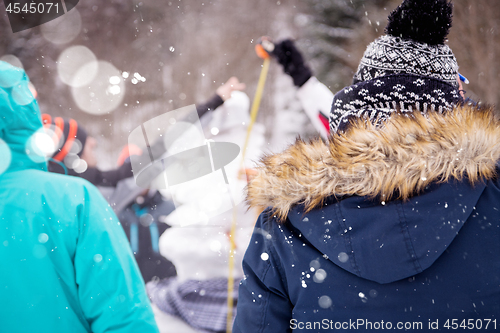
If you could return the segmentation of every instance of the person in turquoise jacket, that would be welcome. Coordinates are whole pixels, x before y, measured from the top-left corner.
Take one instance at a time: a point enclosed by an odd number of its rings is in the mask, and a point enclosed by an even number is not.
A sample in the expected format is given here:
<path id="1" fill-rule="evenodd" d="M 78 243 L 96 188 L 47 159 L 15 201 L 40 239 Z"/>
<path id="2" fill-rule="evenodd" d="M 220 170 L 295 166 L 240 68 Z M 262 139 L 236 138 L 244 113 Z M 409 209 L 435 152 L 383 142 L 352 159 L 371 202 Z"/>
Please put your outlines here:
<path id="1" fill-rule="evenodd" d="M 117 218 L 97 189 L 84 179 L 47 172 L 46 156 L 50 148 L 50 136 L 43 132 L 40 112 L 36 101 L 28 89 L 28 78 L 24 71 L 0 61 L 0 258 L 1 262 L 0 285 L 0 331 L 12 333 L 21 332 L 57 333 L 110 332 L 120 333 L 131 332 L 158 332 L 142 278 L 130 248 L 129 243 Z"/>

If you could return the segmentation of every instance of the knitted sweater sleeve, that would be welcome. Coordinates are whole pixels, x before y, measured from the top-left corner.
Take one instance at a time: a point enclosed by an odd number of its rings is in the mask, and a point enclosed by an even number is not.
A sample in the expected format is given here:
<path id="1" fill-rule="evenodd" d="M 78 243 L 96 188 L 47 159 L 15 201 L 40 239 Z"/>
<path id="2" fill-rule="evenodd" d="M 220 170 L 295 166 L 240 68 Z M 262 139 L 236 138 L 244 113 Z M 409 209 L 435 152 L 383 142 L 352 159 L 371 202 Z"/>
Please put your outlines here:
<path id="1" fill-rule="evenodd" d="M 200 118 L 204 115 L 209 111 L 213 111 L 214 110 L 224 103 L 224 102 L 220 96 L 216 94 L 214 94 L 209 100 L 204 103 L 197 105 L 196 107 L 199 118 Z"/>

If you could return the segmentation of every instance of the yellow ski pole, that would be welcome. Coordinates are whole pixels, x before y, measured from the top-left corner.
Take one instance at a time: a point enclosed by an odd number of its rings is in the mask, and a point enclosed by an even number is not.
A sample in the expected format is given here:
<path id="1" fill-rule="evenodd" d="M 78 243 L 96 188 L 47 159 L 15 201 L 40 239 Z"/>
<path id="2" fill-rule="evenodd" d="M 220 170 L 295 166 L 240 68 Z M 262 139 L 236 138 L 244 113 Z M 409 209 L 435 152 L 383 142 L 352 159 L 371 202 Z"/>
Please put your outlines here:
<path id="1" fill-rule="evenodd" d="M 247 128 L 246 138 L 242 150 L 241 167 L 243 165 L 248 144 L 252 128 L 256 120 L 265 84 L 270 63 L 270 56 L 264 49 L 261 44 L 257 44 L 255 49 L 258 56 L 264 59 L 264 60 L 251 109 L 250 118 L 250 122 Z M 233 274 L 234 266 L 235 237 L 237 224 L 236 217 L 237 213 L 234 205 L 233 208 L 233 215 L 229 239 L 230 243 L 229 264 L 228 284 L 227 293 L 227 310 L 226 332 L 231 333 L 232 329 L 233 303 L 234 282 L 234 278 Z"/>

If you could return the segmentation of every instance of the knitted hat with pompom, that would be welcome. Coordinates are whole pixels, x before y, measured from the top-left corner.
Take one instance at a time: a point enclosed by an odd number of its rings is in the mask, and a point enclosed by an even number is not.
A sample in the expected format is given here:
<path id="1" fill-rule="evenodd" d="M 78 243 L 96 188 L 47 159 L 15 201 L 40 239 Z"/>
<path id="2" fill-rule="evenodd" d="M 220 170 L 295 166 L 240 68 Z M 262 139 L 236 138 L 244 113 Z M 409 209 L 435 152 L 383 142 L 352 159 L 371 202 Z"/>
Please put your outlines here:
<path id="1" fill-rule="evenodd" d="M 377 124 L 382 123 L 395 111 L 410 112 L 417 110 L 425 113 L 429 110 L 444 112 L 460 101 L 457 79 L 458 65 L 452 50 L 444 44 L 452 23 L 452 4 L 447 0 L 406 0 L 388 16 L 389 22 L 385 30 L 386 34 L 378 38 L 368 46 L 354 76 L 353 85 L 342 90 L 335 96 L 330 117 L 330 130 L 335 131 L 344 128 L 351 117 L 364 117 Z"/>

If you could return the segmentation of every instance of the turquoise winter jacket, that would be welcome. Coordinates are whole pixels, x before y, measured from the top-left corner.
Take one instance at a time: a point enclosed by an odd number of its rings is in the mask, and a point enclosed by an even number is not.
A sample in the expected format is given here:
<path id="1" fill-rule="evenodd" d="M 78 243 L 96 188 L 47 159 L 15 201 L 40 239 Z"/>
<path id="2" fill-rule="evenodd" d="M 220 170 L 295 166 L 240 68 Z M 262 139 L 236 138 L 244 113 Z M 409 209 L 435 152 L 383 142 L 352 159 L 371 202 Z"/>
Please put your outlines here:
<path id="1" fill-rule="evenodd" d="M 46 160 L 37 153 L 43 145 L 43 135 L 39 135 L 42 126 L 39 108 L 28 89 L 28 78 L 23 71 L 0 61 L 0 259 L 1 263 L 0 284 L 0 332 L 19 332 L 75 333 L 86 332 L 158 332 L 140 273 L 122 228 L 116 216 L 95 187 L 83 179 L 46 172 Z"/>

